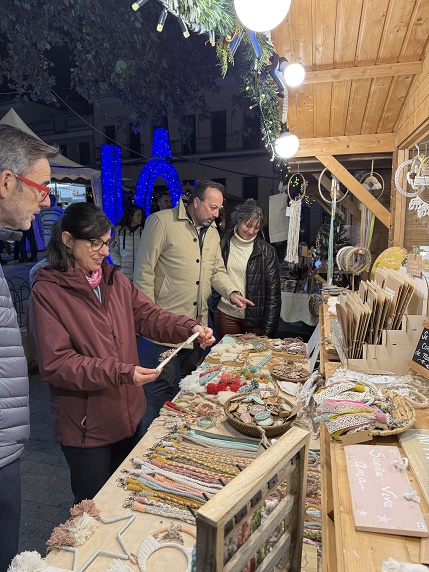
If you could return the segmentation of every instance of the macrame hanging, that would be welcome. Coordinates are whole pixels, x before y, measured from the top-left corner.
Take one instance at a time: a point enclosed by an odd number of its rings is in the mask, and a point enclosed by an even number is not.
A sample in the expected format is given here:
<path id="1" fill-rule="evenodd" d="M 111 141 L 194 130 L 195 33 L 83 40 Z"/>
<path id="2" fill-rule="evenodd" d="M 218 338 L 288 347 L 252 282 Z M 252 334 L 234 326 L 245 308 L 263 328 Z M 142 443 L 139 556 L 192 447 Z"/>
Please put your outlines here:
<path id="1" fill-rule="evenodd" d="M 301 173 L 298 173 L 293 176 L 291 176 L 288 183 L 287 190 L 290 201 L 290 215 L 288 235 L 287 248 L 285 259 L 286 262 L 293 263 L 299 263 L 299 254 L 298 250 L 299 246 L 299 241 L 301 218 L 301 207 L 302 199 L 304 198 L 307 185 L 307 182 Z M 290 193 L 290 183 L 294 176 L 301 177 L 302 184 L 301 185 L 301 193 L 293 200 Z"/>
<path id="2" fill-rule="evenodd" d="M 334 237 L 335 217 L 336 213 L 337 193 L 339 190 L 339 181 L 336 177 L 332 175 L 331 186 L 331 216 L 329 237 L 328 248 L 328 258 L 327 281 L 328 285 L 332 285 L 334 262 Z"/>

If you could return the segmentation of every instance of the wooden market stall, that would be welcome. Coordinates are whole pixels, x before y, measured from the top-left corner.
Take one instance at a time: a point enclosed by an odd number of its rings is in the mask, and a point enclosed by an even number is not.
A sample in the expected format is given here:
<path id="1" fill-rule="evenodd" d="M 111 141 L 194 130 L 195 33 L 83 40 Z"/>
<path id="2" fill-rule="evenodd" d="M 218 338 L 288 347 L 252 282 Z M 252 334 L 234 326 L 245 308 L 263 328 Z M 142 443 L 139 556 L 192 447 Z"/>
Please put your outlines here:
<path id="1" fill-rule="evenodd" d="M 408 249 L 417 244 L 427 244 L 427 217 L 418 219 L 415 211 L 407 211 L 409 199 L 397 192 L 393 180 L 397 166 L 407 159 L 416 144 L 429 141 L 429 0 L 379 0 L 369 1 L 304 0 L 292 3 L 287 17 L 271 34 L 277 54 L 292 62 L 302 63 L 306 70 L 306 77 L 301 87 L 289 89 L 288 127 L 300 140 L 299 152 L 288 162 L 293 167 L 299 165 L 300 171 L 317 177 L 325 166 L 353 195 L 352 200 L 343 203 L 352 225 L 358 224 L 360 202 L 375 214 L 377 220 L 371 250 L 374 256 L 389 246 L 400 245 Z M 386 182 L 386 191 L 379 201 L 357 181 L 352 172 L 358 169 L 369 169 L 373 159 L 376 171 L 381 169 Z M 312 184 L 308 190 L 317 198 L 317 188 Z"/>

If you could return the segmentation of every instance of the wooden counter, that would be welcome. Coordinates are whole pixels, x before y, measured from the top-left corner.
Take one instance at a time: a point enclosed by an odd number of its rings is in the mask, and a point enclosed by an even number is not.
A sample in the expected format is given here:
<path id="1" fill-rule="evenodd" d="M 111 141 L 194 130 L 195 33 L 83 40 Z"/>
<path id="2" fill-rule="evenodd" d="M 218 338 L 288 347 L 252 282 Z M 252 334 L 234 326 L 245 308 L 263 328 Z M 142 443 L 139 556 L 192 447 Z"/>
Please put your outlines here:
<path id="1" fill-rule="evenodd" d="M 255 547 L 263 532 L 270 535 L 279 521 L 290 521 L 285 533 L 271 556 L 264 561 L 261 570 L 269 570 L 271 560 L 278 557 L 283 545 L 283 553 L 290 552 L 290 570 L 296 572 L 300 569 L 304 515 L 305 489 L 309 436 L 307 431 L 299 428 L 292 428 L 271 447 L 264 452 L 203 507 L 201 518 L 205 528 L 198 526 L 203 540 L 197 539 L 197 546 L 205 546 L 206 557 L 210 556 L 210 566 L 199 567 L 198 572 L 207 572 L 224 569 L 210 554 L 215 540 L 222 549 L 217 551 L 223 556 L 223 546 L 224 520 L 237 521 L 235 503 L 249 514 L 261 506 L 265 498 L 277 488 L 275 484 L 284 478 L 283 473 L 293 476 L 287 496 L 284 500 L 285 506 L 278 506 L 281 510 L 273 512 L 267 520 L 269 526 L 260 528 L 250 537 L 254 549 L 247 554 L 248 560 L 256 552 Z M 168 433 L 164 426 L 151 426 L 148 432 L 94 498 L 96 505 L 105 519 L 131 514 L 136 517 L 121 535 L 122 540 L 131 554 L 136 554 L 143 540 L 154 530 L 167 526 L 173 519 L 145 513 L 134 512 L 123 506 L 129 494 L 116 480 L 125 478 L 124 471 L 134 469 L 130 459 L 134 457 L 144 458 L 151 447 Z M 90 558 L 100 550 L 124 555 L 117 538 L 118 531 L 126 524 L 126 519 L 107 524 L 101 523 L 94 534 L 78 549 L 77 556 L 67 550 L 53 550 L 46 557 L 47 564 L 57 568 L 79 571 Z M 151 556 L 148 570 L 166 570 L 177 571 L 186 569 L 186 556 L 175 548 L 167 548 Z M 87 572 L 105 572 L 112 562 L 112 557 L 100 554 L 88 565 Z M 212 428 L 210 432 L 231 437 L 245 438 L 226 422 L 218 428 Z M 185 546 L 193 546 L 196 538 L 184 533 Z M 135 572 L 140 570 L 127 559 L 122 563 Z M 226 566 L 225 570 L 234 570 L 234 557 Z M 197 530 L 194 526 L 181 522 L 186 529 Z M 258 504 L 254 505 L 253 500 L 257 495 L 261 495 Z M 207 549 L 207 539 L 210 535 L 210 549 Z M 255 354 L 262 358 L 266 353 Z M 225 514 L 220 519 L 223 508 Z M 223 502 L 226 495 L 229 501 Z"/>
<path id="2" fill-rule="evenodd" d="M 380 572 L 383 562 L 391 557 L 399 561 L 406 562 L 421 563 L 421 539 L 396 535 L 357 531 L 354 526 L 343 445 L 331 439 L 322 423 L 320 440 L 321 452 L 322 505 L 322 568 L 324 572 Z M 417 410 L 417 420 L 414 427 L 418 429 L 429 429 L 428 409 Z M 399 442 L 395 435 L 388 437 L 379 437 L 368 443 L 380 445 L 392 445 L 399 446 Z M 429 511 L 412 471 L 408 470 L 411 483 L 421 498 L 421 506 L 423 513 Z"/>

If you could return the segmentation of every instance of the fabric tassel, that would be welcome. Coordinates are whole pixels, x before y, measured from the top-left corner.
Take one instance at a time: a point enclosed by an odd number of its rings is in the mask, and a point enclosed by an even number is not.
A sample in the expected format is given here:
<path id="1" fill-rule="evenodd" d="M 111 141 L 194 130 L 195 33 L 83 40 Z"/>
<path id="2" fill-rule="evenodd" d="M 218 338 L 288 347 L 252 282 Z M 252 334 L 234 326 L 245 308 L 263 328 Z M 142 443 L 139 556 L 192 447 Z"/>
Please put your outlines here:
<path id="1" fill-rule="evenodd" d="M 16 555 L 11 562 L 8 568 L 8 572 L 47 572 L 48 568 L 46 563 L 41 556 L 37 551 L 25 551 Z"/>

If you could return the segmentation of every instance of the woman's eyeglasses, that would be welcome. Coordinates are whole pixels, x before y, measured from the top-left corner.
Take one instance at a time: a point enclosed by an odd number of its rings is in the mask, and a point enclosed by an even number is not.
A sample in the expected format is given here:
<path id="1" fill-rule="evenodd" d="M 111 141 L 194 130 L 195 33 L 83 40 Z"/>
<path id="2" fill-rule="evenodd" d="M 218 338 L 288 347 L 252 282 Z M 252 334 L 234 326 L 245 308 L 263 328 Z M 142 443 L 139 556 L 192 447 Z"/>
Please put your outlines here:
<path id="1" fill-rule="evenodd" d="M 110 239 L 106 241 L 102 241 L 101 239 L 85 239 L 87 238 L 83 239 L 91 243 L 91 249 L 94 251 L 99 251 L 105 244 L 109 250 L 115 246 L 116 242 L 114 238 L 110 238 Z"/>

